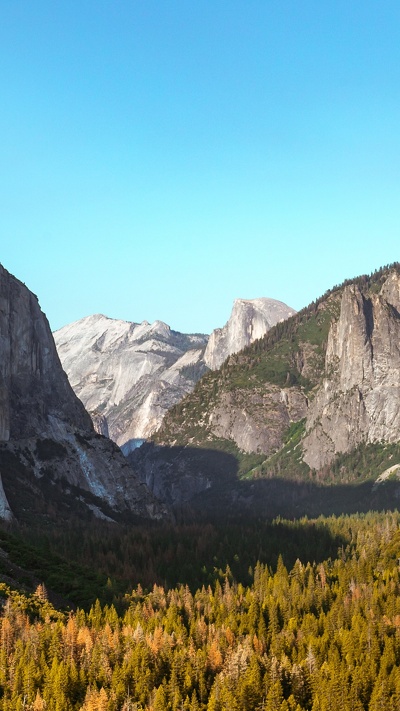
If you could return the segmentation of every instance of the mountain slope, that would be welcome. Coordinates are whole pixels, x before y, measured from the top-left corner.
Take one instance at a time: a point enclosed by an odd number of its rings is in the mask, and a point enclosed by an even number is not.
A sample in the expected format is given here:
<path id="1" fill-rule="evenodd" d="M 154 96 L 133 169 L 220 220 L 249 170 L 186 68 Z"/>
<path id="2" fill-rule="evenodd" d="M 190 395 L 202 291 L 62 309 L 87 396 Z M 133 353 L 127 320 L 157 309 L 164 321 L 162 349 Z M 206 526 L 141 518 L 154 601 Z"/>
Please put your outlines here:
<path id="1" fill-rule="evenodd" d="M 157 321 L 152 324 L 145 322 L 139 324 L 108 318 L 99 314 L 82 319 L 55 332 L 54 336 L 59 355 L 73 389 L 90 413 L 97 427 L 119 444 L 126 453 L 138 440 L 145 439 L 158 429 L 166 411 L 192 389 L 195 381 L 206 371 L 202 358 L 208 337 L 203 335 L 187 335 L 172 331 L 164 322 Z"/>
<path id="2" fill-rule="evenodd" d="M 310 394 L 320 380 L 323 367 L 326 344 L 331 321 L 339 311 L 339 293 L 332 293 L 318 303 L 272 328 L 266 335 L 239 353 L 230 357 L 218 371 L 205 375 L 197 385 L 194 392 L 169 412 L 160 431 L 154 438 L 157 443 L 171 445 L 201 445 L 208 446 L 220 440 L 232 440 L 242 451 L 268 454 L 280 446 L 283 434 L 292 421 L 298 421 L 307 415 Z"/>
<path id="3" fill-rule="evenodd" d="M 10 518 L 10 510 L 21 516 L 33 506 L 45 508 L 57 497 L 64 507 L 74 504 L 103 517 L 102 506 L 108 511 L 129 511 L 142 516 L 162 516 L 162 509 L 126 462 L 116 445 L 109 440 L 96 435 L 90 417 L 74 393 L 62 368 L 47 320 L 40 309 L 37 299 L 27 288 L 0 265 L 0 472 L 4 489 L 1 508 L 3 517 Z"/>
<path id="4" fill-rule="evenodd" d="M 304 459 L 314 470 L 330 463 L 338 453 L 348 452 L 362 443 L 397 442 L 400 438 L 400 276 L 394 269 L 386 278 L 378 293 L 373 289 L 363 290 L 357 285 L 346 286 L 342 294 L 339 319 L 332 323 L 328 338 L 322 387 L 318 391 L 309 409 L 304 442 Z"/>
<path id="5" fill-rule="evenodd" d="M 236 300 L 229 321 L 224 327 L 213 332 L 209 340 L 207 335 L 187 335 L 173 331 L 162 321 L 138 324 L 95 315 L 82 319 L 55 332 L 54 337 L 60 358 L 74 390 L 90 413 L 98 431 L 111 437 L 127 453 L 158 430 L 167 411 L 193 389 L 200 377 L 208 370 L 267 331 L 273 323 L 295 312 L 281 302 L 263 298 L 252 300 Z"/>
<path id="6" fill-rule="evenodd" d="M 381 441 L 392 443 L 400 441 L 399 403 L 400 361 L 399 357 L 400 331 L 400 266 L 396 263 L 390 267 L 345 283 L 331 290 L 307 308 L 271 329 L 266 336 L 227 360 L 219 371 L 205 375 L 190 395 L 168 413 L 162 427 L 154 438 L 161 463 L 164 448 L 190 448 L 192 454 L 198 448 L 207 450 L 209 460 L 215 451 L 230 453 L 235 457 L 242 473 L 254 466 L 254 454 L 265 463 L 253 470 L 253 475 L 271 477 L 289 470 L 292 477 L 309 480 L 312 470 L 324 469 L 324 476 L 329 476 L 326 467 L 334 466 L 337 457 L 350 455 L 355 447 L 370 443 L 371 460 L 374 446 Z M 168 480 L 160 463 L 162 486 L 168 489 Z M 390 459 L 394 453 L 387 449 L 388 465 L 397 464 Z M 153 453 L 153 480 L 157 468 Z M 296 440 L 289 432 L 296 426 Z M 184 466 L 180 452 L 180 468 Z"/>

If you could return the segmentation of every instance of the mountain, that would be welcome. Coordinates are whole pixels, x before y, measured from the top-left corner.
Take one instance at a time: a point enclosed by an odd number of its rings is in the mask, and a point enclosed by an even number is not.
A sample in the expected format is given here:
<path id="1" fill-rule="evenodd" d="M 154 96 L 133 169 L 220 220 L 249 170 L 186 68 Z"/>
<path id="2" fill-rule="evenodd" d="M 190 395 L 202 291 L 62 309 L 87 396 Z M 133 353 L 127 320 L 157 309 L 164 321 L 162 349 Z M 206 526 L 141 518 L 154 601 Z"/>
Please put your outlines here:
<path id="1" fill-rule="evenodd" d="M 164 515 L 164 510 L 140 481 L 115 444 L 95 432 L 90 418 L 79 399 L 75 395 L 62 368 L 47 319 L 41 310 L 36 296 L 0 265 L 0 469 L 2 484 L 0 491 L 0 515 L 5 519 L 26 517 L 33 510 L 47 512 L 58 505 L 65 512 L 73 508 L 95 513 L 99 517 L 113 517 L 114 512 L 124 512 L 145 517 L 159 517 Z"/>
<path id="2" fill-rule="evenodd" d="M 212 496 L 211 491 L 217 484 L 222 458 L 232 474 L 229 483 L 231 499 L 238 496 L 237 477 L 246 477 L 251 481 L 294 480 L 298 482 L 337 483 L 362 482 L 377 476 L 400 460 L 400 397 L 400 265 L 396 263 L 369 276 L 363 276 L 333 288 L 307 308 L 283 322 L 277 324 L 262 338 L 226 360 L 219 370 L 206 374 L 197 384 L 193 392 L 169 411 L 151 446 L 140 452 L 141 475 L 152 488 L 172 501 L 179 502 L 179 479 L 184 476 L 185 501 L 198 500 L 200 489 L 204 500 Z M 258 503 L 246 487 L 252 506 Z"/>
<path id="3" fill-rule="evenodd" d="M 312 469 L 319 469 L 326 464 L 330 464 L 337 454 L 351 451 L 361 443 L 398 442 L 400 438 L 400 274 L 393 269 L 385 278 L 377 294 L 374 288 L 364 289 L 356 284 L 346 286 L 341 294 L 339 317 L 332 322 L 328 337 L 322 383 L 308 409 L 305 436 L 303 443 L 304 460 Z"/>
<path id="4" fill-rule="evenodd" d="M 230 318 L 223 328 L 216 328 L 210 336 L 204 356 L 204 361 L 211 370 L 217 370 L 229 356 L 240 351 L 244 348 L 263 336 L 275 324 L 297 313 L 282 302 L 267 298 L 259 298 L 251 300 L 239 299 L 235 300 Z"/>
<path id="5" fill-rule="evenodd" d="M 151 324 L 145 321 L 139 324 L 108 318 L 102 315 L 93 315 L 64 327 L 53 334 L 60 358 L 74 390 L 92 416 L 97 429 L 108 435 L 126 452 L 158 429 L 167 410 L 192 390 L 195 383 L 206 370 L 203 359 L 204 351 L 209 337 L 202 335 L 186 335 L 171 330 L 169 326 L 159 320 Z"/>
<path id="6" fill-rule="evenodd" d="M 272 324 L 295 312 L 281 302 L 261 298 L 252 300 L 236 300 L 228 323 L 221 329 L 215 330 L 210 336 L 199 334 L 184 334 L 171 330 L 169 326 L 161 321 L 136 323 L 108 318 L 100 314 L 87 317 L 64 327 L 54 333 L 54 338 L 63 367 L 75 392 L 88 410 L 98 431 L 111 437 L 127 454 L 158 430 L 168 410 L 192 391 L 196 383 L 209 368 L 214 369 L 230 355 L 266 333 Z"/>

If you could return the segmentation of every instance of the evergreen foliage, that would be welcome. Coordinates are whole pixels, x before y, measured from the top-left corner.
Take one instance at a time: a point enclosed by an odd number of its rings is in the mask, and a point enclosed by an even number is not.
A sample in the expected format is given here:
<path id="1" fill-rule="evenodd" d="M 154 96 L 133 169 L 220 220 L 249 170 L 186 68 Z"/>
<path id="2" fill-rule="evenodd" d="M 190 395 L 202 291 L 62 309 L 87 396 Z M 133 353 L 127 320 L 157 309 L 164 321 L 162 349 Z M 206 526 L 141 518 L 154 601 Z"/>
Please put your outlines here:
<path id="1" fill-rule="evenodd" d="M 270 521 L 244 518 L 231 521 L 152 526 L 123 528 L 96 521 L 91 526 L 77 522 L 67 530 L 63 526 L 47 532 L 31 529 L 25 533 L 35 544 L 35 561 L 47 557 L 50 563 L 47 572 L 42 569 L 42 579 L 48 587 L 59 592 L 68 589 L 73 593 L 70 571 L 80 569 L 85 572 L 83 564 L 90 560 L 99 582 L 96 587 L 94 576 L 78 577 L 75 571 L 75 586 L 92 595 L 89 602 L 83 601 L 78 604 L 86 608 L 98 597 L 102 603 L 113 603 L 119 610 L 124 607 L 124 594 L 139 583 L 148 591 L 155 583 L 169 590 L 183 583 L 194 592 L 198 587 L 212 585 L 223 579 L 228 567 L 237 582 L 250 585 L 252 572 L 258 561 L 274 568 L 283 550 L 286 565 L 292 566 L 298 557 L 319 561 L 336 554 L 337 548 L 348 543 L 330 524 L 334 519 L 287 521 L 280 518 Z M 57 583 L 57 569 L 53 569 L 50 561 L 58 560 L 70 561 L 70 568 L 64 567 L 65 577 L 61 591 Z M 74 594 L 69 598 L 76 602 Z"/>
<path id="2" fill-rule="evenodd" d="M 49 603 L 42 587 L 27 597 L 0 583 L 2 606 L 0 625 L 0 711 L 9 711 L 167 711 L 310 711 L 340 709 L 347 711 L 397 711 L 400 703 L 400 515 L 395 514 L 332 518 L 328 527 L 345 541 L 334 556 L 318 562 L 296 560 L 289 568 L 279 556 L 274 569 L 258 562 L 248 586 L 236 581 L 229 567 L 215 584 L 192 591 L 184 584 L 169 590 L 156 584 L 146 593 L 139 585 L 125 597 L 125 609 L 118 613 L 114 606 L 96 603 L 87 611 L 59 612 Z"/>
<path id="3" fill-rule="evenodd" d="M 400 463 L 400 443 L 379 442 L 375 443 L 362 443 L 357 447 L 349 452 L 337 454 L 333 462 L 323 467 L 318 472 L 312 472 L 302 459 L 301 440 L 305 430 L 305 419 L 291 424 L 286 434 L 285 441 L 282 448 L 249 472 L 247 477 L 279 477 L 293 481 L 300 481 L 311 478 L 318 483 L 324 486 L 332 486 L 340 484 L 359 483 L 368 481 L 373 482 L 388 468 L 395 464 Z"/>

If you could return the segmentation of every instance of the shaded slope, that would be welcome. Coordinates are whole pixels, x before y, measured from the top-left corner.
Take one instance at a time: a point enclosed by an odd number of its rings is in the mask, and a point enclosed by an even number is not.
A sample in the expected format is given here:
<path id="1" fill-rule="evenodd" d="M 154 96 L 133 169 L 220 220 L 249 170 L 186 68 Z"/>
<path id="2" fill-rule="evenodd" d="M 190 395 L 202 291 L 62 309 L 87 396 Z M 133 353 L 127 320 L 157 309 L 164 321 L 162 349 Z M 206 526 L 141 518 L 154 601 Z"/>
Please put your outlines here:
<path id="1" fill-rule="evenodd" d="M 76 490 L 87 509 L 102 516 L 101 506 L 105 505 L 107 510 L 126 511 L 145 517 L 163 515 L 163 509 L 138 478 L 114 443 L 102 437 L 97 437 L 90 418 L 79 399 L 75 395 L 62 368 L 47 320 L 40 308 L 37 298 L 19 281 L 0 266 L 0 473 L 3 481 L 1 511 L 3 518 L 11 518 L 14 509 L 23 514 L 36 505 L 34 491 L 45 490 L 50 502 L 52 497 L 51 492 L 57 488 L 70 506 L 78 506 Z M 19 502 L 25 498 L 31 502 L 24 507 Z M 99 505 L 93 506 L 93 498 Z"/>

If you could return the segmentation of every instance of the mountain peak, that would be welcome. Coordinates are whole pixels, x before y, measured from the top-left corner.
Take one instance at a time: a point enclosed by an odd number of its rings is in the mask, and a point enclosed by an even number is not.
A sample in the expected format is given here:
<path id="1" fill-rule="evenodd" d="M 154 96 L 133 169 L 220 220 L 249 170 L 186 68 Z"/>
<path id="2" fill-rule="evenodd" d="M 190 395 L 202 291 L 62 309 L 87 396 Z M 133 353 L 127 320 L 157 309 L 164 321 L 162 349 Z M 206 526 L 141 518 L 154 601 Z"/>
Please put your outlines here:
<path id="1" fill-rule="evenodd" d="M 211 335 L 205 353 L 205 364 L 214 371 L 220 367 L 227 357 L 241 350 L 263 336 L 275 324 L 295 314 L 295 310 L 280 301 L 265 297 L 260 297 L 253 299 L 235 299 L 230 318 L 223 328 L 215 329 Z"/>
<path id="2" fill-rule="evenodd" d="M 166 411 L 193 388 L 194 383 L 206 369 L 201 359 L 207 342 L 207 336 L 190 336 L 173 331 L 167 324 L 158 319 L 151 323 L 144 321 L 138 324 L 97 316 L 88 317 L 57 331 L 54 335 L 60 358 L 75 391 L 89 411 L 101 432 L 108 431 L 112 439 L 125 450 L 129 450 L 136 442 L 148 437 L 159 427 Z"/>

